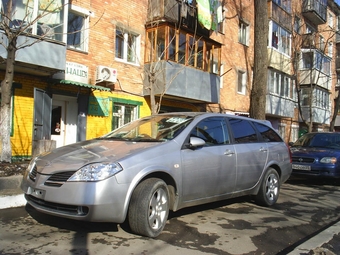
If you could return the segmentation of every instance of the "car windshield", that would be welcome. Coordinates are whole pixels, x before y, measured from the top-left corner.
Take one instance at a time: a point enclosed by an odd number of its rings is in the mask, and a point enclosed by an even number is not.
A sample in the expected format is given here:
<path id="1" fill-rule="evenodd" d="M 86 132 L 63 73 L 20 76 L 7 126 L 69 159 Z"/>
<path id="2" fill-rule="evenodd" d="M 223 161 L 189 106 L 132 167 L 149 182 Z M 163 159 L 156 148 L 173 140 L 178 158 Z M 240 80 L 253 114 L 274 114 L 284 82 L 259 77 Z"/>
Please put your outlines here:
<path id="1" fill-rule="evenodd" d="M 159 142 L 166 141 L 174 139 L 177 135 L 181 133 L 186 126 L 193 120 L 193 116 L 181 115 L 156 115 L 154 116 L 146 117 L 129 123 L 100 138 L 103 139 L 114 139 L 134 141 L 151 142 Z"/>
<path id="2" fill-rule="evenodd" d="M 340 134 L 338 133 L 325 133 L 327 134 L 321 133 L 317 133 L 319 134 L 307 134 L 301 137 L 294 143 L 294 147 L 298 146 L 307 147 L 317 147 L 332 148 L 339 149 L 340 147 Z"/>

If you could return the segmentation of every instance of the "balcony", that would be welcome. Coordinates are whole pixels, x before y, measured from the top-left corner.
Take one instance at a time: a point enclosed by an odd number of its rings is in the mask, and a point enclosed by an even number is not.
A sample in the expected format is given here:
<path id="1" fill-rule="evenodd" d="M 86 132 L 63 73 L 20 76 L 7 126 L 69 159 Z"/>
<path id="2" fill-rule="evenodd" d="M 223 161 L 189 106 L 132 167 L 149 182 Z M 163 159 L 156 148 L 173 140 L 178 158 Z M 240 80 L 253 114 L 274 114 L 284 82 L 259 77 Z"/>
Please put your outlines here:
<path id="1" fill-rule="evenodd" d="M 303 0 L 302 13 L 306 19 L 307 18 L 310 21 L 315 25 L 320 25 L 326 23 L 327 19 L 327 0 Z"/>
<path id="2" fill-rule="evenodd" d="M 310 111 L 312 111 L 312 122 L 314 123 L 325 124 L 329 125 L 330 124 L 331 114 L 331 110 L 329 109 L 325 109 L 317 107 L 311 107 L 311 108 L 308 106 L 302 106 L 301 111 L 302 109 L 302 114 L 305 120 L 309 122 L 310 120 Z"/>
<path id="3" fill-rule="evenodd" d="M 278 96 L 279 95 L 270 94 L 266 96 L 266 114 L 271 114 L 271 115 L 287 117 L 292 118 L 294 117 L 294 112 L 295 102 L 291 99 L 286 98 Z"/>
<path id="4" fill-rule="evenodd" d="M 216 74 L 205 72 L 201 70 L 179 64 L 169 61 L 159 61 L 159 72 L 155 75 L 156 79 L 154 85 L 155 95 L 163 95 L 168 98 L 172 98 L 176 97 L 177 100 L 180 100 L 201 103 L 219 103 L 219 99 L 220 77 Z M 151 85 L 147 77 L 144 78 L 144 95 L 150 95 L 150 89 L 146 89 Z M 147 74 L 150 69 L 150 64 L 145 64 L 144 68 L 145 68 Z"/>
<path id="5" fill-rule="evenodd" d="M 206 36 L 208 37 L 210 35 L 210 31 L 197 24 L 197 8 L 183 1 L 173 0 L 149 0 L 148 10 L 147 17 L 147 25 L 152 27 L 156 25 L 157 26 L 161 23 L 165 23 L 167 22 L 175 24 L 178 26 L 184 27 L 197 34 L 197 35 Z"/>
<path id="6" fill-rule="evenodd" d="M 26 73 L 43 76 L 49 76 L 59 71 L 64 71 L 66 64 L 66 48 L 65 44 L 59 42 L 53 41 L 40 41 L 38 42 L 37 38 L 23 35 L 18 37 L 17 45 L 31 45 L 27 47 L 19 50 L 16 52 L 15 64 L 14 68 L 16 72 Z M 0 56 L 5 59 L 7 58 L 7 52 L 5 48 L 8 44 L 7 36 L 6 38 L 3 33 L 3 35 L 3 42 L 0 46 Z"/>
<path id="7" fill-rule="evenodd" d="M 268 1 L 268 18 L 273 20 L 281 26 L 291 32 L 292 30 L 292 17 L 290 13 L 289 13 L 274 2 L 272 1 Z"/>
<path id="8" fill-rule="evenodd" d="M 315 49 L 316 47 L 315 35 L 313 34 L 303 34 L 302 37 L 301 48 L 308 49 Z"/>

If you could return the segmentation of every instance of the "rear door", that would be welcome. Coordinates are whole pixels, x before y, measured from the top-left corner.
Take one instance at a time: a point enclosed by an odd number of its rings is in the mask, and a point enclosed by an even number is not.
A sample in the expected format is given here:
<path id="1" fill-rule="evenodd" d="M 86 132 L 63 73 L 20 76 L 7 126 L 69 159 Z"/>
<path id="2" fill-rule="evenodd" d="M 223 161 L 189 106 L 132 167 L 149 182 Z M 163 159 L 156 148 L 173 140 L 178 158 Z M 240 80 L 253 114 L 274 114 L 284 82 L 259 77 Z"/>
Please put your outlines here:
<path id="1" fill-rule="evenodd" d="M 235 191 L 241 191 L 250 189 L 256 185 L 259 180 L 264 169 L 266 165 L 268 156 L 268 151 L 267 144 L 261 141 L 262 139 L 258 136 L 256 131 L 254 127 L 249 120 L 238 118 L 229 118 L 229 124 L 234 138 L 233 143 L 234 141 L 235 151 L 237 155 L 236 180 L 236 184 Z"/>

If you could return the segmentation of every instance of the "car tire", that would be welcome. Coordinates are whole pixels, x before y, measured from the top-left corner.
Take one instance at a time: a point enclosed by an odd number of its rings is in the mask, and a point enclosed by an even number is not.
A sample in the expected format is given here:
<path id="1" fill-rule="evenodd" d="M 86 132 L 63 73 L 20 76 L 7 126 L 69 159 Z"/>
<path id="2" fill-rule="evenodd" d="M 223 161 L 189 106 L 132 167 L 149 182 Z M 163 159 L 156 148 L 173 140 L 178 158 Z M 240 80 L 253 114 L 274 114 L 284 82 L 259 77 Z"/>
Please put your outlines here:
<path id="1" fill-rule="evenodd" d="M 128 220 L 131 231 L 135 233 L 140 235 L 154 238 L 158 236 L 162 231 L 165 226 L 168 217 L 169 211 L 169 193 L 168 188 L 164 181 L 160 179 L 155 178 L 151 178 L 142 182 L 137 186 L 133 192 L 130 203 L 129 207 L 128 216 Z"/>
<path id="2" fill-rule="evenodd" d="M 277 201 L 279 196 L 280 188 L 280 181 L 279 176 L 276 170 L 272 168 L 269 168 L 267 172 L 266 172 L 261 184 L 259 191 L 255 198 L 256 203 L 263 206 L 270 206 L 274 205 Z"/>

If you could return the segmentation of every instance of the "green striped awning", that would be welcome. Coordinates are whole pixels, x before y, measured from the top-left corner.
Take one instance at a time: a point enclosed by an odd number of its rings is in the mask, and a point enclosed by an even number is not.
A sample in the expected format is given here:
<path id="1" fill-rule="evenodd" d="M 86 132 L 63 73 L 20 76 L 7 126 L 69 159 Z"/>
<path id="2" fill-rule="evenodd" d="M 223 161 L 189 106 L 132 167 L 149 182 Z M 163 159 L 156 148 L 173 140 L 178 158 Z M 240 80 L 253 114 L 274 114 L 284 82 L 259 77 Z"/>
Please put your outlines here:
<path id="1" fill-rule="evenodd" d="M 67 84 L 83 87 L 92 89 L 96 90 L 105 91 L 111 91 L 111 89 L 109 88 L 104 87 L 100 86 L 97 86 L 89 84 L 79 82 L 68 80 L 60 80 L 59 82 L 62 84 Z"/>

